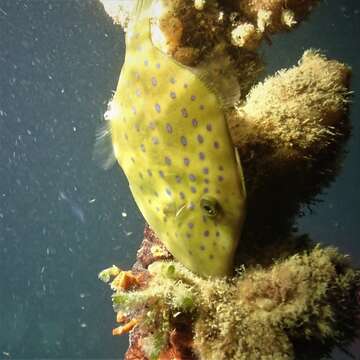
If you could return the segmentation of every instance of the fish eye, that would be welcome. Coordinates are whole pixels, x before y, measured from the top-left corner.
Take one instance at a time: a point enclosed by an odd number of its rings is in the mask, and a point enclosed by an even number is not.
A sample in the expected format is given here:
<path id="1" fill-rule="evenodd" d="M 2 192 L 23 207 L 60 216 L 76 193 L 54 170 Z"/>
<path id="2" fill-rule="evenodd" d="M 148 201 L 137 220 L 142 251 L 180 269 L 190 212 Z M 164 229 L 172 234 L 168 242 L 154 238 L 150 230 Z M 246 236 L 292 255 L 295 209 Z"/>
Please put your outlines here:
<path id="1" fill-rule="evenodd" d="M 216 217 L 220 210 L 220 207 L 216 199 L 209 197 L 205 197 L 207 198 L 202 198 L 200 201 L 200 206 L 204 214 L 209 217 Z"/>

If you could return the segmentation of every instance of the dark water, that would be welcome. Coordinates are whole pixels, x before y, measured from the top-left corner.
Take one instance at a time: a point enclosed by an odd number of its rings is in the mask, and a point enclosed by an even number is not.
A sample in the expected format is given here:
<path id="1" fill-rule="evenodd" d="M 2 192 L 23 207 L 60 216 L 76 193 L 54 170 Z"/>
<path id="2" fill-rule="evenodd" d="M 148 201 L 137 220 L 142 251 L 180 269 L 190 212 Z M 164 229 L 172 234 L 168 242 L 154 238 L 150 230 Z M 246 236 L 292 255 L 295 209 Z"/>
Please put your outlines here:
<path id="1" fill-rule="evenodd" d="M 108 287 L 97 280 L 97 272 L 114 263 L 126 268 L 132 264 L 142 235 L 143 221 L 134 204 L 120 169 L 116 167 L 106 172 L 100 170 L 92 160 L 95 129 L 100 123 L 108 100 L 115 87 L 124 55 L 123 35 L 121 29 L 113 25 L 97 2 L 88 0 L 0 0 L 0 359 L 74 358 L 121 359 L 127 346 L 127 338 L 112 338 L 111 333 L 114 320 Z M 330 0 L 324 2 L 294 34 L 275 37 L 273 47 L 264 49 L 270 73 L 280 68 L 293 65 L 305 49 L 311 47 L 324 49 L 327 55 L 349 64 L 353 69 L 352 90 L 360 94 L 360 6 L 357 0 Z M 334 244 L 351 255 L 355 264 L 360 266 L 360 127 L 358 121 L 360 113 L 360 97 L 355 95 L 351 115 L 354 128 L 343 170 L 335 183 L 320 198 L 324 201 L 315 208 L 315 214 L 308 214 L 298 222 L 302 230 L 310 233 L 313 239 L 326 244 Z M 335 353 L 334 360 L 346 359 L 343 355 Z M 360 347 L 354 346 L 353 351 L 360 355 Z"/>

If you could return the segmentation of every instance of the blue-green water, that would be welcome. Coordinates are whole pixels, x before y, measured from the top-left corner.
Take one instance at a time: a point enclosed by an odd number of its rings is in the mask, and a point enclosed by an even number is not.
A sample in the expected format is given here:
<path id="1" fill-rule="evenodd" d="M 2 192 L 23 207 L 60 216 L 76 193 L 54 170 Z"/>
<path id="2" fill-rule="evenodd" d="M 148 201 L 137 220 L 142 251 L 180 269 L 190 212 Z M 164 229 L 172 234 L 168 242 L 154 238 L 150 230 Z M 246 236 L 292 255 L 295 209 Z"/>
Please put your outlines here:
<path id="1" fill-rule="evenodd" d="M 125 178 L 117 166 L 104 173 L 92 160 L 95 129 L 100 123 L 108 101 L 116 85 L 124 54 L 124 41 L 121 29 L 113 25 L 99 4 L 92 0 L 0 0 L 0 285 L 0 359 L 74 358 L 121 359 L 127 346 L 127 338 L 112 338 L 111 333 L 114 319 L 108 287 L 97 280 L 97 272 L 113 263 L 128 268 L 135 259 L 136 250 L 142 238 L 143 222 L 130 195 Z M 353 69 L 352 90 L 360 94 L 360 4 L 355 0 L 328 0 L 315 10 L 311 18 L 292 34 L 276 36 L 271 47 L 263 47 L 269 72 L 295 64 L 304 50 L 310 47 L 323 49 L 328 56 L 349 64 Z M 320 198 L 324 201 L 299 221 L 301 231 L 309 232 L 314 240 L 335 245 L 351 255 L 355 264 L 360 266 L 360 125 L 360 97 L 355 94 L 351 114 L 353 135 L 348 144 L 348 153 L 341 176 Z M 336 352 L 334 360 L 346 358 Z M 360 357 L 360 346 L 352 349 Z"/>

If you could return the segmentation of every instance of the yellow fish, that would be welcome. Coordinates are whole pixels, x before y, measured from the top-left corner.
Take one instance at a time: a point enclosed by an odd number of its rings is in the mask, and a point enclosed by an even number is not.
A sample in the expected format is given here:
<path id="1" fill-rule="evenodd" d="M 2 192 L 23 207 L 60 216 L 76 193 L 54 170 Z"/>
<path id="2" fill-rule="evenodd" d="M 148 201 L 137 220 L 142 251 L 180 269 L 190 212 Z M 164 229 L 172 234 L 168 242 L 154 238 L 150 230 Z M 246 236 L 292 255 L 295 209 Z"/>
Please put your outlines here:
<path id="1" fill-rule="evenodd" d="M 152 1 L 138 0 L 136 10 L 136 16 L 130 24 L 126 38 L 126 54 L 115 95 L 110 103 L 107 115 L 110 125 L 113 151 L 128 180 L 133 197 L 146 220 L 174 257 L 185 266 L 201 276 L 221 276 L 231 274 L 233 267 L 233 260 L 245 214 L 245 188 L 240 164 L 233 147 L 224 116 L 224 110 L 218 96 L 194 71 L 178 63 L 157 49 L 152 42 L 149 11 Z"/>

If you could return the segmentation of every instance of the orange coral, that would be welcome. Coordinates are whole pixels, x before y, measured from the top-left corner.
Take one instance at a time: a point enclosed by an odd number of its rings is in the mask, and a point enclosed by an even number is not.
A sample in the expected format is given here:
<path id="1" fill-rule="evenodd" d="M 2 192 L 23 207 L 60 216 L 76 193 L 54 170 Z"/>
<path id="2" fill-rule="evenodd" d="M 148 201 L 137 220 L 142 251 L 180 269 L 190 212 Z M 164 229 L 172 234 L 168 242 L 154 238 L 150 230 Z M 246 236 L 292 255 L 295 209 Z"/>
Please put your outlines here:
<path id="1" fill-rule="evenodd" d="M 114 336 L 119 336 L 127 333 L 131 331 L 139 322 L 139 320 L 137 319 L 133 319 L 124 325 L 113 329 L 112 334 Z"/>
<path id="2" fill-rule="evenodd" d="M 115 278 L 112 282 L 111 285 L 113 288 L 118 289 L 128 290 L 131 288 L 140 284 L 138 276 L 134 274 L 130 271 L 121 271 Z"/>

